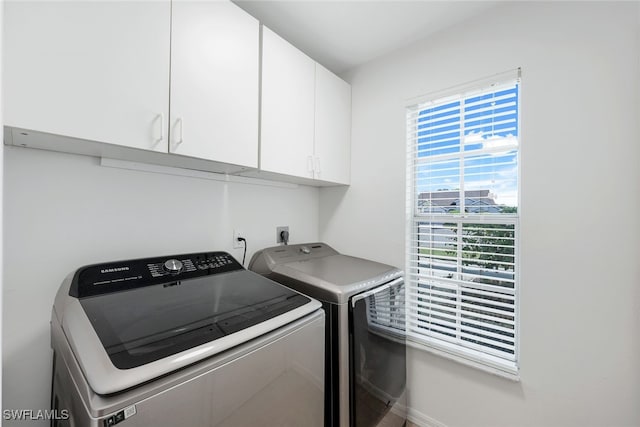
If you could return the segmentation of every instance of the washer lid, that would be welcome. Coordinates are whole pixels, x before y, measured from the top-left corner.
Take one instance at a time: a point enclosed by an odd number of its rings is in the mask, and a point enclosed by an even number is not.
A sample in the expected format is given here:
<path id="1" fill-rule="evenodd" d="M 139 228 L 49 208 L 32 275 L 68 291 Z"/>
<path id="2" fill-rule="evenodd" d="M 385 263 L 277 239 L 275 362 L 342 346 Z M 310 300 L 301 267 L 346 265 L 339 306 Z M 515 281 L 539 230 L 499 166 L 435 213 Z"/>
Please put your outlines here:
<path id="1" fill-rule="evenodd" d="M 274 265 L 272 270 L 276 277 L 293 279 L 294 283 L 289 280 L 283 280 L 284 283 L 305 294 L 323 301 L 342 304 L 347 303 L 350 297 L 356 294 L 380 285 L 401 276 L 402 272 L 396 268 L 388 265 L 364 259 L 345 255 L 336 254 L 315 258 L 311 258 Z"/>
<path id="2" fill-rule="evenodd" d="M 192 279 L 166 283 L 80 299 L 80 303 L 111 361 L 116 368 L 123 369 L 134 368 L 240 331 L 309 303 L 310 299 L 257 275 L 243 270 Z"/>

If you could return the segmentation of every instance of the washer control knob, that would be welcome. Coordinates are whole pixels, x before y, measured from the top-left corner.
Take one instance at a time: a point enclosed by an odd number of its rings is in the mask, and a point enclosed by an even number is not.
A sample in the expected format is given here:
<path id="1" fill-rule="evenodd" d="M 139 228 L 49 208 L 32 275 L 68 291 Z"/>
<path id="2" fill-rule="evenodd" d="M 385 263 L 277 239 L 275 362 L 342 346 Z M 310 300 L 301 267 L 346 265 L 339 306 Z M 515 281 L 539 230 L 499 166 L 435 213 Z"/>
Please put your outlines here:
<path id="1" fill-rule="evenodd" d="M 183 264 L 180 260 L 174 259 L 168 259 L 164 264 L 164 270 L 172 274 L 178 274 L 183 268 Z"/>
<path id="2" fill-rule="evenodd" d="M 304 254 L 310 254 L 311 250 L 306 246 L 302 246 L 301 248 L 300 246 L 300 252 Z"/>

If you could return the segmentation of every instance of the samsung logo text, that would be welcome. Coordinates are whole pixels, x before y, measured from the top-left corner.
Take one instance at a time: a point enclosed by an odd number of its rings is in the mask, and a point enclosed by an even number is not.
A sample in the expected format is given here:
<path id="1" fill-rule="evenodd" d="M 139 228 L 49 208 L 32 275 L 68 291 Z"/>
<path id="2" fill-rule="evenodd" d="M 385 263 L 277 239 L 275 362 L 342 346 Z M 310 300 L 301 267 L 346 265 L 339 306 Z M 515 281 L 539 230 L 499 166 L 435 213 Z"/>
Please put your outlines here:
<path id="1" fill-rule="evenodd" d="M 113 268 L 101 269 L 101 273 L 110 273 L 124 271 L 128 271 L 129 269 L 129 267 L 125 267 L 127 266 L 123 267 L 117 267 Z"/>

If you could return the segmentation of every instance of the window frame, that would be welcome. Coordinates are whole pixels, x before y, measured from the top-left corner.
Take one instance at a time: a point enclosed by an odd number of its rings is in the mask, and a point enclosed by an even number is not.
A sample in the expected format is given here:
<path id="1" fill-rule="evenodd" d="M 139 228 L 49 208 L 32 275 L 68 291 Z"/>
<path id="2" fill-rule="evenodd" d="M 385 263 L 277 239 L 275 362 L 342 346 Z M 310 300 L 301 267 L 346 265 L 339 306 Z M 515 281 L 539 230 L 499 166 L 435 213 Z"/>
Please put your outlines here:
<path id="1" fill-rule="evenodd" d="M 521 69 L 510 70 L 510 71 L 408 100 L 405 105 L 407 117 L 406 141 L 407 145 L 406 174 L 406 227 L 405 232 L 406 260 L 405 275 L 407 302 L 406 333 L 409 346 L 445 357 L 466 365 L 474 367 L 515 381 L 519 381 L 520 355 L 520 294 L 521 290 L 520 269 L 520 219 L 522 214 L 521 205 L 522 138 L 521 131 Z M 476 224 L 496 223 L 513 225 L 514 303 L 513 301 L 514 319 L 513 340 L 514 352 L 512 361 L 477 350 L 423 334 L 412 332 L 409 312 L 413 307 L 417 318 L 417 299 L 413 300 L 410 295 L 417 292 L 419 280 L 411 273 L 416 267 L 419 254 L 418 223 L 435 221 L 437 218 L 461 225 L 465 222 Z M 485 91 L 494 85 L 500 86 L 514 81 L 517 85 L 517 146 L 516 159 L 517 165 L 516 182 L 517 194 L 517 213 L 469 213 L 465 212 L 440 214 L 418 212 L 416 182 L 418 153 L 417 146 L 417 114 L 429 102 L 458 97 L 462 101 L 473 96 L 472 93 Z M 461 138 L 460 143 L 460 182 L 464 183 L 465 172 L 464 159 L 481 153 L 472 151 L 465 153 L 464 144 Z M 463 204 L 468 190 L 463 184 L 458 191 L 458 196 Z M 456 265 L 462 265 L 462 257 L 458 254 L 456 258 Z M 456 302 L 456 310 L 461 310 L 461 297 Z M 460 125 L 460 138 L 464 137 L 464 125 Z M 461 114 L 459 122 L 464 123 L 465 119 Z M 458 285 L 460 295 L 464 288 Z"/>

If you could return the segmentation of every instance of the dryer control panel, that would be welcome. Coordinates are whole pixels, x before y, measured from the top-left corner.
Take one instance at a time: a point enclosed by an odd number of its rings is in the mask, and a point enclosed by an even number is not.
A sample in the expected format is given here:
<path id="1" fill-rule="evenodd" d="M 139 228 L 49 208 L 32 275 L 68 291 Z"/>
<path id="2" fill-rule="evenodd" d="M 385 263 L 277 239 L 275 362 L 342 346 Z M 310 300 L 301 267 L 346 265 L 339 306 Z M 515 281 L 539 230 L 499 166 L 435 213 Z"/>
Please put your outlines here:
<path id="1" fill-rule="evenodd" d="M 69 294 L 77 298 L 99 295 L 147 286 L 161 284 L 173 284 L 182 280 L 224 273 L 231 271 L 245 269 L 231 255 L 225 252 L 206 252 L 121 261 L 90 265 L 81 268 L 76 271 L 71 284 Z"/>

